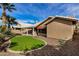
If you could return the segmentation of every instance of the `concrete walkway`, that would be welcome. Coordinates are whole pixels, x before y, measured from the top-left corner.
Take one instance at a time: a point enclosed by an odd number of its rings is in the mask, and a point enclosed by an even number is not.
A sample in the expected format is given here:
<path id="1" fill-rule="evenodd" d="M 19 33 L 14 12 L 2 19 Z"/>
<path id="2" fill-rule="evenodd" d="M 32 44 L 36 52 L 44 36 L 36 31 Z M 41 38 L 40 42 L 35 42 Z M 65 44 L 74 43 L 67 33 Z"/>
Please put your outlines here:
<path id="1" fill-rule="evenodd" d="M 19 54 L 7 52 L 0 52 L 0 56 L 24 56 L 21 54 Z"/>
<path id="2" fill-rule="evenodd" d="M 54 39 L 42 37 L 37 37 L 46 41 L 48 45 L 54 46 L 59 45 L 59 41 L 57 39 L 53 38 Z"/>

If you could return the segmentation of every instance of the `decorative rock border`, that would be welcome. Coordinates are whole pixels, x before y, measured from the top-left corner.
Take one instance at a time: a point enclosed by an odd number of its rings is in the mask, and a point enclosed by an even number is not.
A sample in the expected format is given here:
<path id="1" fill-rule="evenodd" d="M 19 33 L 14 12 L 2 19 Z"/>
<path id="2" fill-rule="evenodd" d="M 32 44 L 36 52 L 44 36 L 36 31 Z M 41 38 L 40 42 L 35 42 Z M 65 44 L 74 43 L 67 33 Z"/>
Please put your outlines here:
<path id="1" fill-rule="evenodd" d="M 27 51 L 24 53 L 28 53 L 33 51 L 42 49 L 43 48 L 47 45 L 47 42 L 44 40 L 40 39 L 38 40 L 42 40 L 45 44 L 45 45 L 39 48 Z M 20 54 L 25 52 L 23 51 L 15 51 L 8 48 L 7 51 L 13 53 L 17 53 Z"/>

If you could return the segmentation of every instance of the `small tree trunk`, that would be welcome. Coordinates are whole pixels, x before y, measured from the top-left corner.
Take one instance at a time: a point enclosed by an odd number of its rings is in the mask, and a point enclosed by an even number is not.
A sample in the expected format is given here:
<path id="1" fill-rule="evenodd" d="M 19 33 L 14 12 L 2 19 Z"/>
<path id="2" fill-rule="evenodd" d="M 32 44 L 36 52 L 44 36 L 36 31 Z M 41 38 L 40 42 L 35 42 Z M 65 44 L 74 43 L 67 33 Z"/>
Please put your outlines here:
<path id="1" fill-rule="evenodd" d="M 6 28 L 5 29 L 3 28 L 6 27 L 6 23 L 7 22 L 6 13 L 6 9 L 5 8 L 1 8 L 3 9 L 2 12 L 2 31 L 4 29 L 4 31 L 6 31 Z"/>

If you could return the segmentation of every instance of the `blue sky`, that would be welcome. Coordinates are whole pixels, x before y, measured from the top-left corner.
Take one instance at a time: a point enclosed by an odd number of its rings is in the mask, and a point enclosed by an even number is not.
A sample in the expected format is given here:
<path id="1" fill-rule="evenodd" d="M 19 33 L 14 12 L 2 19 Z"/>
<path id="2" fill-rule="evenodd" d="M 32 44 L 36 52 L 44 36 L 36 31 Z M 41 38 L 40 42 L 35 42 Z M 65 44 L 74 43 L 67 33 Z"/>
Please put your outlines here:
<path id="1" fill-rule="evenodd" d="M 57 16 L 55 15 L 64 16 L 76 16 L 74 17 L 79 18 L 79 4 L 77 3 L 78 4 L 74 3 L 69 3 L 71 4 L 65 3 L 22 3 L 24 4 L 20 3 L 15 3 L 16 11 L 11 12 L 11 13 L 7 11 L 7 14 L 12 16 L 16 18 L 18 22 L 27 23 L 33 24 L 37 22 L 40 22 L 44 20 L 49 16 Z M 0 17 L 2 13 L 1 9 L 0 8 Z"/>

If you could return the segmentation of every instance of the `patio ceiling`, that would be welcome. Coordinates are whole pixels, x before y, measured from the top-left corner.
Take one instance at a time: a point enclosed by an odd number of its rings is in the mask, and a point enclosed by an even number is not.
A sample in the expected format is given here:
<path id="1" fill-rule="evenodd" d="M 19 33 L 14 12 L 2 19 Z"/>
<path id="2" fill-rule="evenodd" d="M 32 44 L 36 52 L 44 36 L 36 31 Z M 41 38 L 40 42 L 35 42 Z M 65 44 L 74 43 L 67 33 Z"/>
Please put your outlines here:
<path id="1" fill-rule="evenodd" d="M 42 26 L 38 26 L 37 29 L 43 29 L 47 26 L 43 25 Z"/>

